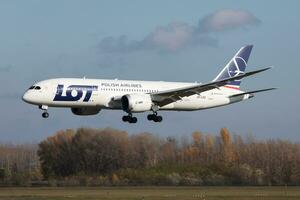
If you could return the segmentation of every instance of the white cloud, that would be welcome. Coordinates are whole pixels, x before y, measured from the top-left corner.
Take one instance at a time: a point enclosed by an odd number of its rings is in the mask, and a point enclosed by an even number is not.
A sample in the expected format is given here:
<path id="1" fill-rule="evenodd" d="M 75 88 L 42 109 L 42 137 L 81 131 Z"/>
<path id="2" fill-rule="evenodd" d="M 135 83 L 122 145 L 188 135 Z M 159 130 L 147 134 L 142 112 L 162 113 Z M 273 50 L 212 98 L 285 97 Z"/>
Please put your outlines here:
<path id="1" fill-rule="evenodd" d="M 221 10 L 207 16 L 200 20 L 197 26 L 195 26 L 182 22 L 173 22 L 165 26 L 160 26 L 146 36 L 141 40 L 136 41 L 134 40 L 128 40 L 128 36 L 124 35 L 117 37 L 107 37 L 101 40 L 98 46 L 102 53 L 124 53 L 142 50 L 151 50 L 173 52 L 187 47 L 196 46 L 216 46 L 218 41 L 210 36 L 210 32 L 220 32 L 238 28 L 253 25 L 259 24 L 261 21 L 248 11 L 236 10 Z"/>
<path id="2" fill-rule="evenodd" d="M 147 41 L 154 46 L 173 51 L 184 46 L 189 43 L 194 34 L 195 28 L 185 23 L 177 22 L 173 22 L 175 23 L 170 23 L 169 25 L 156 28 L 156 30 L 147 37 L 146 40 Z"/>
<path id="3" fill-rule="evenodd" d="M 200 20 L 198 26 L 200 31 L 209 32 L 219 32 L 234 29 L 251 25 L 256 25 L 260 23 L 260 20 L 251 13 L 247 11 L 239 10 L 233 10 L 227 9 L 229 10 L 220 10 L 203 18 L 204 19 Z"/>

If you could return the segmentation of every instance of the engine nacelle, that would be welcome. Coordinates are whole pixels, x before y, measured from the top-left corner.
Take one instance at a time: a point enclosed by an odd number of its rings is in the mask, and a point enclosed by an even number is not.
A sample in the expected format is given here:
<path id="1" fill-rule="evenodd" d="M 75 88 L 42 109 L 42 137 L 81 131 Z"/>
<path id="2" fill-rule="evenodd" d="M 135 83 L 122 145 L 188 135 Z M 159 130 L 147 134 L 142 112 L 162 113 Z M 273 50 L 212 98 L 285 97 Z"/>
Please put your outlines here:
<path id="1" fill-rule="evenodd" d="M 101 109 L 100 108 L 90 107 L 85 107 L 83 108 L 71 108 L 72 113 L 76 115 L 95 115 L 99 113 Z"/>
<path id="2" fill-rule="evenodd" d="M 149 94 L 128 94 L 121 97 L 122 109 L 127 112 L 142 112 L 151 110 L 152 105 L 152 101 L 151 98 Z"/>

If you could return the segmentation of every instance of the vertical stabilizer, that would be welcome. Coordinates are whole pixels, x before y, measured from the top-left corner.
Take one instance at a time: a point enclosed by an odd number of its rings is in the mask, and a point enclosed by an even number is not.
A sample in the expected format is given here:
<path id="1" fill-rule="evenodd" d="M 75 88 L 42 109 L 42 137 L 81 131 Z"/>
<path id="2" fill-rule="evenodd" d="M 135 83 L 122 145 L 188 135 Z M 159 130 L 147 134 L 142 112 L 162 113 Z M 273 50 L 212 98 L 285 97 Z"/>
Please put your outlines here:
<path id="1" fill-rule="evenodd" d="M 245 68 L 246 70 L 248 60 L 250 56 L 253 45 L 248 45 L 243 47 L 242 47 L 229 62 L 225 67 L 218 75 L 214 80 L 215 81 L 233 77 L 240 75 L 245 73 Z M 237 90 L 240 86 L 241 82 L 241 80 L 235 80 L 228 83 L 227 86 L 237 88 Z"/>

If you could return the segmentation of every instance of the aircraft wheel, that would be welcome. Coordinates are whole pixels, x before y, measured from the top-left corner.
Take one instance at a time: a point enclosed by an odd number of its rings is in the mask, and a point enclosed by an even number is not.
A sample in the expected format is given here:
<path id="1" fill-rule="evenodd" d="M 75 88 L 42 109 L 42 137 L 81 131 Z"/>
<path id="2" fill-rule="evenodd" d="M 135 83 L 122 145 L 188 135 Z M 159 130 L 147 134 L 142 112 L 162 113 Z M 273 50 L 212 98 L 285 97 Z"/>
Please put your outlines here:
<path id="1" fill-rule="evenodd" d="M 157 116 L 156 119 L 157 117 L 157 122 L 161 122 L 163 120 L 162 116 Z"/>
<path id="2" fill-rule="evenodd" d="M 131 117 L 129 121 L 129 123 L 137 123 L 137 118 L 135 117 Z"/>
<path id="3" fill-rule="evenodd" d="M 43 114 L 42 112 L 42 117 L 44 118 L 48 118 L 49 117 L 49 113 L 48 112 L 44 112 Z"/>
<path id="4" fill-rule="evenodd" d="M 122 121 L 125 122 L 129 122 L 131 117 L 126 115 L 122 117 Z"/>
<path id="5" fill-rule="evenodd" d="M 150 121 L 154 120 L 155 116 L 154 114 L 149 114 L 148 116 L 147 114 L 147 119 Z"/>

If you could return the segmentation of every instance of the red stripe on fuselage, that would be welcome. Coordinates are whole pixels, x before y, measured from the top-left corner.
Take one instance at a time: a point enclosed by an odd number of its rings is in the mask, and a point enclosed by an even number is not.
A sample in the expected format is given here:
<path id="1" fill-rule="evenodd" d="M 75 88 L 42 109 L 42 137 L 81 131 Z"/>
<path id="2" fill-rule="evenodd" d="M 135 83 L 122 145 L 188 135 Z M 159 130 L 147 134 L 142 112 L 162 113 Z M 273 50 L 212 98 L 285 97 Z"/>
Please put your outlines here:
<path id="1" fill-rule="evenodd" d="M 223 87 L 231 89 L 239 90 L 241 89 L 236 87 L 225 85 L 227 86 L 223 86 Z"/>

